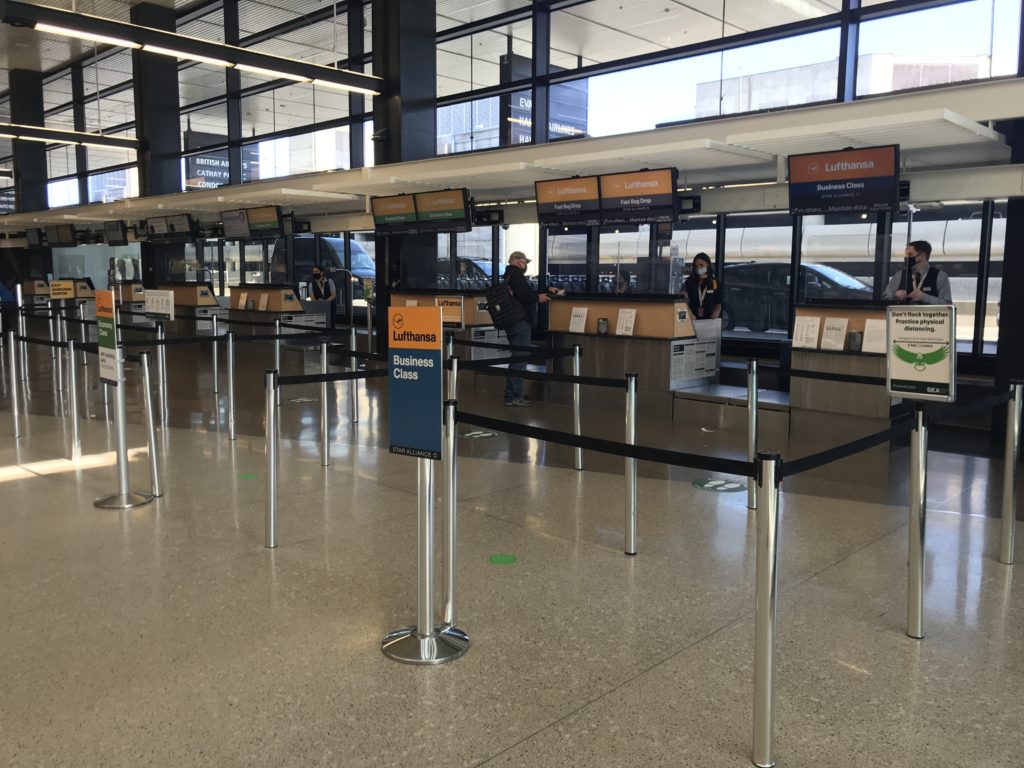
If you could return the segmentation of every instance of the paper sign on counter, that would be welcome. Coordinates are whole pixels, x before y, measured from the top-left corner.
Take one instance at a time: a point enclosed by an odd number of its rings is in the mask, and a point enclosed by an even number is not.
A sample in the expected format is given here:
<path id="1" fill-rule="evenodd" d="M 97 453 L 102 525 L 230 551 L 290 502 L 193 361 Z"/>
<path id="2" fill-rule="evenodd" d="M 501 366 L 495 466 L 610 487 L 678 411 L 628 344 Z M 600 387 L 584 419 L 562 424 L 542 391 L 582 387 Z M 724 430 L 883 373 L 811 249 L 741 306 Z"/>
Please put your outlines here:
<path id="1" fill-rule="evenodd" d="M 637 310 L 634 308 L 620 308 L 618 314 L 616 329 L 615 333 L 619 336 L 632 336 L 634 328 Z"/>
<path id="2" fill-rule="evenodd" d="M 866 319 L 862 348 L 862 352 L 867 353 L 886 354 L 886 321 L 882 319 Z"/>
<path id="3" fill-rule="evenodd" d="M 586 307 L 573 307 L 569 327 L 569 332 L 581 334 L 585 332 L 587 314 L 588 310 Z"/>
<path id="4" fill-rule="evenodd" d="M 845 349 L 845 343 L 848 324 L 848 318 L 826 317 L 821 342 L 821 350 L 842 351 Z"/>
<path id="5" fill-rule="evenodd" d="M 258 311 L 266 311 L 268 306 L 270 297 L 269 293 L 264 293 L 259 297 Z"/>
<path id="6" fill-rule="evenodd" d="M 818 335 L 820 324 L 820 317 L 814 316 L 797 316 L 795 320 L 792 348 L 797 348 L 818 349 Z"/>

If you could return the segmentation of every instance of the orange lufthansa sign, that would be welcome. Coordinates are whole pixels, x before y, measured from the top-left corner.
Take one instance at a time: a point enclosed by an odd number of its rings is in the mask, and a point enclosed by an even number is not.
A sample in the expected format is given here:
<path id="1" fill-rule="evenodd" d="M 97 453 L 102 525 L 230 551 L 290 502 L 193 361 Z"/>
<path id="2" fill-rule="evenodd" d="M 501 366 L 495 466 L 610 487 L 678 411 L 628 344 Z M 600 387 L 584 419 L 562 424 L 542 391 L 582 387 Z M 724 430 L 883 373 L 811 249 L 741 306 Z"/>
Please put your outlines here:
<path id="1" fill-rule="evenodd" d="M 438 306 L 431 307 L 389 307 L 388 318 L 389 347 L 393 349 L 442 350 L 442 308 Z"/>
<path id="2" fill-rule="evenodd" d="M 113 291 L 107 290 L 98 290 L 96 293 L 96 313 L 97 317 L 102 317 L 110 319 L 114 319 L 114 295 Z"/>
<path id="3" fill-rule="evenodd" d="M 790 183 L 794 184 L 877 177 L 892 177 L 897 175 L 895 145 L 857 150 L 846 150 L 835 152 L 790 156 Z"/>
<path id="4" fill-rule="evenodd" d="M 670 169 L 646 171 L 602 176 L 600 181 L 601 187 L 601 197 L 606 198 L 624 198 L 636 195 L 671 195 L 674 191 L 672 173 Z"/>
<path id="5" fill-rule="evenodd" d="M 597 200 L 599 196 L 598 177 L 582 177 L 578 178 L 536 182 L 537 203 L 541 205 L 567 201 L 584 200 Z"/>

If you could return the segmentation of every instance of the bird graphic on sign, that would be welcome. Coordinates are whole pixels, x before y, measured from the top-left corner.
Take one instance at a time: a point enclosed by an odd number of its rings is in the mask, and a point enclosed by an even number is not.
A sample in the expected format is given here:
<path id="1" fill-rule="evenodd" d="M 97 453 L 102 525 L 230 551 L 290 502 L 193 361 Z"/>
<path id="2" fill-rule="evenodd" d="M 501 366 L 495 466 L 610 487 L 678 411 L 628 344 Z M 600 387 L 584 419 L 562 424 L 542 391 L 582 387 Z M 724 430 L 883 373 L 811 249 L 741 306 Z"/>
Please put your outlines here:
<path id="1" fill-rule="evenodd" d="M 947 358 L 949 354 L 949 346 L 945 345 L 931 352 L 925 353 L 916 353 L 908 350 L 894 343 L 892 348 L 894 353 L 898 359 L 913 366 L 916 371 L 924 371 L 927 367 L 941 362 Z"/>

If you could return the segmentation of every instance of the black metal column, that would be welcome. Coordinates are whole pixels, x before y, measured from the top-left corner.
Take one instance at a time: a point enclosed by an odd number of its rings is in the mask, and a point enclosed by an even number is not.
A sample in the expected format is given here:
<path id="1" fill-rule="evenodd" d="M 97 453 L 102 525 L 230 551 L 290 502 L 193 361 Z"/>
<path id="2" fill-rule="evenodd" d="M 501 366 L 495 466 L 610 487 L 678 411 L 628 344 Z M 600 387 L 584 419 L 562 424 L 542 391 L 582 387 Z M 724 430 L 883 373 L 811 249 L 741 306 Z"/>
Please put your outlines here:
<path id="1" fill-rule="evenodd" d="M 792 219 L 790 279 L 789 288 L 789 310 L 787 322 L 787 337 L 792 338 L 795 321 L 795 314 L 797 306 L 802 299 L 801 290 L 803 283 L 800 273 L 800 268 L 802 256 L 802 244 L 803 214 L 793 214 Z"/>
<path id="2" fill-rule="evenodd" d="M 373 0 L 372 11 L 373 46 L 373 74 L 381 78 L 381 95 L 374 98 L 374 153 L 376 165 L 432 158 L 436 152 L 436 4 L 413 0 Z M 393 285 L 410 271 L 403 268 L 402 259 L 408 259 L 415 272 L 421 273 L 429 267 L 428 262 L 437 262 L 437 234 L 394 237 L 378 237 L 376 250 L 375 323 L 378 351 L 387 349 L 387 310 Z"/>
<path id="3" fill-rule="evenodd" d="M 242 129 L 241 102 L 241 72 L 234 68 L 226 68 L 225 73 L 227 129 L 229 173 L 229 184 L 234 185 L 242 183 L 242 168 L 241 151 Z M 238 0 L 223 0 L 223 25 L 226 44 L 238 46 L 239 42 L 239 19 Z"/>
<path id="4" fill-rule="evenodd" d="M 714 257 L 715 261 L 714 267 L 715 273 L 719 282 L 721 294 L 724 298 L 725 278 L 724 268 L 725 266 L 725 255 L 727 224 L 727 214 L 723 213 L 718 213 L 715 221 L 716 229 L 716 240 Z"/>
<path id="5" fill-rule="evenodd" d="M 361 60 L 365 54 L 364 45 L 364 30 L 365 26 L 364 7 L 362 2 L 353 2 L 348 3 L 347 12 L 347 52 L 350 70 L 363 71 Z M 350 129 L 350 168 L 358 168 L 365 166 L 363 128 L 362 124 L 351 124 Z M 357 115 L 366 111 L 366 96 L 352 91 L 349 95 L 349 115 Z"/>
<path id="6" fill-rule="evenodd" d="M 533 59 L 532 63 L 533 67 L 532 73 L 534 84 L 532 99 L 532 120 L 531 129 L 533 144 L 548 143 L 549 106 L 549 87 L 546 82 L 538 83 L 537 78 L 549 75 L 550 67 L 551 12 L 549 8 L 537 4 L 534 8 L 532 31 Z"/>
<path id="7" fill-rule="evenodd" d="M 144 196 L 174 193 L 182 191 L 180 163 L 181 141 L 177 60 L 172 57 L 135 50 L 131 53 L 133 64 L 136 133 L 140 142 L 139 161 L 140 194 Z M 145 3 L 131 7 L 131 23 L 168 31 L 176 31 L 176 17 L 174 9 Z"/>
<path id="8" fill-rule="evenodd" d="M 894 212 L 890 210 L 877 213 L 877 224 L 875 241 L 873 299 L 881 300 L 883 292 L 888 282 L 892 258 L 892 239 Z"/>
<path id="9" fill-rule="evenodd" d="M 976 291 L 974 335 L 972 346 L 972 354 L 977 355 L 983 354 L 983 342 L 990 269 L 993 221 L 995 205 L 993 200 L 984 200 L 982 207 L 982 223 L 980 237 L 980 245 Z"/>
<path id="10" fill-rule="evenodd" d="M 1003 252 L 1002 279 L 999 316 L 999 330 L 996 365 L 997 383 L 1005 384 L 1008 380 L 1024 378 L 1024 333 L 1020 333 L 1024 325 L 1024 304 L 1019 300 L 1024 293 L 1024 198 L 1017 197 L 1008 199 L 1006 222 L 1006 234 Z M 1024 163 L 1024 120 L 1018 119 L 1009 124 L 1010 130 L 1005 132 L 1011 145 L 1011 163 L 1016 164 Z"/>
<path id="11" fill-rule="evenodd" d="M 856 83 L 858 58 L 857 54 L 859 42 L 859 22 L 853 22 L 854 12 L 858 11 L 862 0 L 843 0 L 841 11 L 840 42 L 839 59 L 837 101 L 842 102 L 852 102 L 856 97 Z"/>
<path id="12" fill-rule="evenodd" d="M 85 96 L 83 67 L 79 62 L 71 67 L 72 89 L 72 105 L 74 129 L 81 132 L 86 132 Z M 89 203 L 87 174 L 88 168 L 88 148 L 82 145 L 75 145 L 75 152 L 79 191 L 79 199 L 81 204 Z"/>
<path id="13" fill-rule="evenodd" d="M 18 212 L 45 210 L 48 206 L 47 187 L 48 179 L 46 145 L 38 141 L 12 140 L 15 196 Z M 42 72 L 16 69 L 9 73 L 11 122 L 19 125 L 45 126 Z"/>

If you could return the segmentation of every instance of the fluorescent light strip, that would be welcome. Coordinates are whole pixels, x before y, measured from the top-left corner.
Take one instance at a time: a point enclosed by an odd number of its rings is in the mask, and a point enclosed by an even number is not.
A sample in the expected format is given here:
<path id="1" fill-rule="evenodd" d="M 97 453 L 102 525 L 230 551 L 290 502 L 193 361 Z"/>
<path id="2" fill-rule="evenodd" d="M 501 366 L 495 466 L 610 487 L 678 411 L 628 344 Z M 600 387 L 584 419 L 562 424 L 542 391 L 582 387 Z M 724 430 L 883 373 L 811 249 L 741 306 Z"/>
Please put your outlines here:
<path id="1" fill-rule="evenodd" d="M 57 144 L 74 145 L 78 143 L 77 141 L 65 139 L 47 137 L 20 135 L 16 136 L 20 140 L 24 140 L 45 143 L 53 143 Z"/>
<path id="2" fill-rule="evenodd" d="M 224 60 L 206 56 L 179 51 L 158 46 L 147 43 L 141 47 L 143 51 L 152 53 L 165 55 L 181 59 L 193 61 L 228 68 L 233 66 L 231 62 Z"/>
<path id="3" fill-rule="evenodd" d="M 134 49 L 138 49 L 142 47 L 140 44 L 124 39 L 72 29 L 40 22 L 34 24 L 35 31 L 51 33 L 95 42 Z"/>
<path id="4" fill-rule="evenodd" d="M 313 79 L 313 85 L 362 94 L 372 96 L 379 95 L 379 91 L 371 89 L 348 85 L 322 79 Z"/>
<path id="5" fill-rule="evenodd" d="M 243 71 L 274 78 L 288 79 L 298 82 L 307 83 L 312 82 L 310 78 L 303 76 L 291 74 L 269 69 L 240 63 L 236 63 L 235 68 Z"/>

